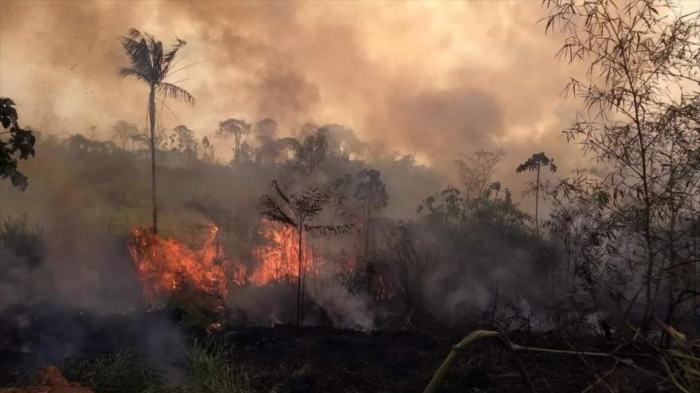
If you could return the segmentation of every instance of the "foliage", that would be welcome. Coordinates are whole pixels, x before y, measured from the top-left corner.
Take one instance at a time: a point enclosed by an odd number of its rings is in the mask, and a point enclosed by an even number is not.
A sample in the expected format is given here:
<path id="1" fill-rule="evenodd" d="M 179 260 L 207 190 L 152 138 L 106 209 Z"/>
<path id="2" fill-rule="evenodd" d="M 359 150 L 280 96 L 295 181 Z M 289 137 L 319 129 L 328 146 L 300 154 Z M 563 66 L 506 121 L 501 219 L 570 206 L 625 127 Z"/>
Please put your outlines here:
<path id="1" fill-rule="evenodd" d="M 41 263 L 44 257 L 44 240 L 41 228 L 31 225 L 26 214 L 16 217 L 5 217 L 0 224 L 0 252 L 10 251 L 21 258 L 25 258 L 29 266 L 36 266 Z"/>
<path id="2" fill-rule="evenodd" d="M 322 128 L 317 128 L 311 124 L 305 127 L 315 129 L 315 131 L 306 136 L 303 141 L 299 141 L 293 138 L 288 138 L 287 142 L 294 153 L 297 163 L 298 168 L 310 178 L 315 171 L 327 156 L 329 145 L 326 131 Z"/>
<path id="3" fill-rule="evenodd" d="M 121 37 L 120 41 L 124 50 L 128 57 L 129 67 L 120 67 L 119 72 L 120 77 L 135 77 L 149 86 L 148 117 L 150 128 L 151 168 L 151 190 L 153 225 L 153 232 L 158 234 L 158 214 L 156 190 L 156 166 L 155 162 L 156 138 L 155 124 L 156 110 L 156 98 L 166 107 L 165 99 L 168 98 L 194 105 L 195 99 L 190 93 L 173 83 L 167 82 L 167 78 L 185 68 L 177 70 L 172 70 L 174 60 L 179 50 L 186 45 L 185 41 L 177 39 L 177 43 L 169 50 L 165 51 L 162 42 L 157 40 L 152 36 L 132 28 L 126 36 Z"/>
<path id="4" fill-rule="evenodd" d="M 174 137 L 177 142 L 177 146 L 176 144 L 178 150 L 185 153 L 189 156 L 196 158 L 199 153 L 199 144 L 195 136 L 194 131 L 188 128 L 184 125 L 179 125 L 174 128 Z"/>
<path id="5" fill-rule="evenodd" d="M 363 169 L 357 176 L 359 181 L 356 188 L 355 197 L 366 205 L 366 209 L 369 211 L 375 212 L 383 208 L 388 204 L 389 198 L 386 188 L 386 184 L 381 179 L 381 172 L 373 169 Z"/>
<path id="6" fill-rule="evenodd" d="M 662 325 L 663 327 L 672 340 L 673 346 L 672 348 L 662 352 L 659 358 L 672 384 L 680 391 L 684 393 L 690 393 L 700 391 L 700 340 L 696 339 L 690 339 L 670 326 Z"/>
<path id="7" fill-rule="evenodd" d="M 582 61 L 589 65 L 586 81 L 572 79 L 564 92 L 582 99 L 587 109 L 565 133 L 569 139 L 579 139 L 585 152 L 593 154 L 604 168 L 596 173 L 581 171 L 548 190 L 558 209 L 566 209 L 565 203 L 597 209 L 584 214 L 595 218 L 597 232 L 588 236 L 595 241 L 593 253 L 577 250 L 583 259 L 579 266 L 586 271 L 618 271 L 622 265 L 627 266 L 630 282 L 642 281 L 627 302 L 625 317 L 640 299 L 643 305 L 642 328 L 647 331 L 660 294 L 666 298 L 666 323 L 670 322 L 680 295 L 690 289 L 681 277 L 690 275 L 683 266 L 690 266 L 698 259 L 692 245 L 697 239 L 689 233 L 689 224 L 697 220 L 698 201 L 700 134 L 696 131 L 700 125 L 700 91 L 687 88 L 700 82 L 700 23 L 696 13 L 679 15 L 671 3 L 664 1 L 635 0 L 620 4 L 609 0 L 579 1 L 569 0 L 551 0 L 546 2 L 551 11 L 546 24 L 547 32 L 559 28 L 566 38 L 559 54 L 569 63 Z"/>
<path id="8" fill-rule="evenodd" d="M 552 172 L 556 172 L 557 168 L 553 159 L 548 158 L 544 152 L 533 154 L 532 158 L 530 158 L 516 168 L 516 173 L 519 173 L 527 171 L 532 171 L 536 172 L 536 182 L 531 186 L 531 190 L 534 189 L 536 202 L 535 209 L 535 226 L 537 234 L 539 235 L 540 228 L 539 217 L 539 193 L 541 185 L 540 178 L 540 173 L 542 168 L 547 168 Z"/>
<path id="9" fill-rule="evenodd" d="M 227 356 L 231 349 L 222 339 L 210 339 L 203 343 L 197 342 L 188 354 L 188 371 L 184 382 L 176 386 L 161 385 L 149 389 L 146 393 L 245 393 L 257 391 L 254 387 L 254 373 L 241 367 L 232 365 Z"/>
<path id="10" fill-rule="evenodd" d="M 233 136 L 235 142 L 234 149 L 234 155 L 233 162 L 236 163 L 242 162 L 244 142 L 244 137 L 250 134 L 251 132 L 252 125 L 242 120 L 230 118 L 219 123 L 219 127 L 217 131 L 217 136 L 225 139 Z"/>
<path id="11" fill-rule="evenodd" d="M 23 173 L 18 170 L 18 163 L 16 155 L 19 151 L 19 159 L 25 159 L 35 155 L 34 145 L 36 140 L 31 130 L 25 130 L 20 127 L 18 123 L 18 114 L 13 100 L 5 97 L 0 97 L 0 122 L 3 128 L 2 134 L 9 134 L 9 139 L 7 141 L 0 139 L 0 178 L 4 179 L 9 177 L 13 185 L 22 191 L 26 190 L 28 183 L 28 179 Z"/>
<path id="12" fill-rule="evenodd" d="M 223 318 L 219 303 L 208 294 L 203 292 L 197 291 L 192 288 L 185 288 L 178 291 L 167 298 L 164 307 L 174 311 L 180 316 L 180 323 L 188 329 L 201 332 L 207 331 L 210 326 L 222 322 Z M 181 286 L 186 287 L 187 283 L 180 283 Z"/>
<path id="13" fill-rule="evenodd" d="M 111 129 L 111 136 L 118 141 L 122 148 L 126 148 L 128 142 L 131 142 L 132 150 L 136 144 L 148 143 L 148 135 L 141 132 L 135 124 L 120 120 L 113 125 Z"/>
<path id="14" fill-rule="evenodd" d="M 185 102 L 191 105 L 195 104 L 195 98 L 185 90 L 172 83 L 166 82 L 167 78 L 179 70 L 172 70 L 173 62 L 179 50 L 186 45 L 186 41 L 178 39 L 176 44 L 169 50 L 165 51 L 162 42 L 157 40 L 152 36 L 132 28 L 126 36 L 120 38 L 121 43 L 130 63 L 128 67 L 120 67 L 119 75 L 123 77 L 135 77 L 148 85 L 163 97 Z"/>
<path id="15" fill-rule="evenodd" d="M 311 225 L 315 218 L 332 202 L 333 186 L 315 187 L 307 187 L 299 194 L 287 194 L 281 190 L 277 182 L 273 180 L 272 185 L 275 191 L 275 197 L 265 194 L 261 196 L 262 216 L 273 222 L 277 222 L 287 227 L 295 228 L 298 242 L 297 309 L 297 326 L 302 326 L 304 316 L 303 283 L 305 273 L 303 267 L 303 239 L 306 232 L 322 235 L 347 233 L 353 228 L 353 224 L 327 225 Z"/>
<path id="16" fill-rule="evenodd" d="M 245 369 L 231 365 L 227 355 L 231 349 L 222 339 L 210 339 L 203 343 L 197 342 L 188 351 L 187 370 L 185 380 L 175 385 L 169 384 L 157 373 L 145 364 L 144 361 L 131 352 L 122 350 L 100 357 L 83 361 L 73 368 L 69 368 L 66 373 L 69 378 L 99 393 L 191 393 L 244 393 L 258 391 L 253 385 L 255 374 Z"/>
<path id="17" fill-rule="evenodd" d="M 534 154 L 523 163 L 516 168 L 516 172 L 519 173 L 526 171 L 532 171 L 539 172 L 542 167 L 549 168 L 551 172 L 556 172 L 557 168 L 555 164 L 553 159 L 548 158 L 544 152 Z"/>

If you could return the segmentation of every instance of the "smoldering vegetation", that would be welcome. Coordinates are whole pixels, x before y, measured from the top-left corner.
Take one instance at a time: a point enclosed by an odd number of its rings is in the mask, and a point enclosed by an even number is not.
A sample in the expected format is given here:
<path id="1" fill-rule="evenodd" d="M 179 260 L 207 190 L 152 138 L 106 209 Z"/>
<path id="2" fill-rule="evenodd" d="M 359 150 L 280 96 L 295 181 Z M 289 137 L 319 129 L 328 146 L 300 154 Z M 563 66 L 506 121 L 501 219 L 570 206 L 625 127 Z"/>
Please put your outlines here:
<path id="1" fill-rule="evenodd" d="M 225 275 L 230 290 L 223 294 L 208 293 L 184 275 L 176 291 L 158 294 L 158 299 L 147 298 L 134 261 L 128 250 L 132 227 L 150 224 L 149 155 L 139 129 L 121 121 L 113 126 L 114 141 L 95 141 L 78 134 L 62 139 L 37 131 L 39 155 L 22 167 L 32 183 L 25 193 L 3 187 L 2 312 L 15 326 L 31 330 L 76 313 L 97 319 L 149 310 L 175 307 L 190 327 L 203 329 L 214 323 L 247 326 L 294 323 L 297 250 L 295 234 L 265 217 L 260 195 L 276 197 L 275 186 L 292 196 L 312 187 L 328 190 L 327 204 L 312 224 L 316 226 L 345 226 L 343 233 L 304 233 L 304 250 L 314 256 L 304 278 L 305 324 L 365 330 L 396 328 L 430 320 L 454 326 L 473 318 L 488 320 L 483 314 L 515 302 L 536 304 L 547 295 L 534 282 L 550 268 L 542 251 L 549 246 L 528 231 L 528 216 L 513 203 L 509 191 L 492 188 L 479 198 L 479 217 L 467 192 L 451 186 L 439 191 L 447 183 L 440 174 L 408 157 L 387 157 L 371 162 L 363 160 L 367 146 L 344 126 L 308 126 L 285 137 L 268 118 L 252 127 L 226 163 L 215 160 L 210 146 L 222 139 L 200 141 L 184 126 L 162 131 L 157 153 L 158 189 L 161 234 L 194 249 L 201 246 L 203 234 L 213 225 L 218 228 L 215 241 L 221 248 L 221 257 L 236 262 Z M 62 355 L 79 352 L 85 338 L 95 326 L 77 323 L 52 332 Z M 61 358 L 31 351 L 39 364 Z M 39 336 L 38 347 L 52 348 Z M 270 237 L 271 228 L 284 239 Z M 41 319 L 32 319 L 35 310 Z"/>
<path id="2" fill-rule="evenodd" d="M 425 392 L 446 391 L 698 391 L 697 266 L 700 146 L 697 80 L 700 29 L 696 13 L 682 14 L 672 4 L 634 0 L 621 9 L 604 0 L 583 3 L 558 0 L 549 2 L 545 30 L 566 36 L 560 55 L 571 64 L 580 61 L 588 68 L 586 84 L 573 77 L 565 91 L 586 105 L 563 134 L 595 159 L 594 165 L 562 173 L 557 147 L 514 153 L 498 146 L 431 160 L 394 152 L 390 146 L 360 136 L 343 124 L 298 123 L 321 100 L 314 87 L 292 74 L 274 82 L 305 97 L 302 103 L 273 104 L 264 110 L 282 119 L 231 117 L 165 127 L 164 108 L 181 124 L 181 120 L 165 101 L 195 105 L 198 99 L 170 79 L 186 41 L 178 38 L 168 47 L 146 32 L 131 29 L 118 39 L 125 56 L 117 75 L 144 83 L 149 88 L 146 129 L 125 119 L 60 137 L 51 129 L 21 128 L 14 101 L 2 96 L 1 177 L 10 179 L 0 190 L 0 383 L 27 384 L 31 371 L 48 364 L 59 365 L 69 378 L 99 392 L 407 391 L 426 386 Z M 445 89 L 441 93 L 417 92 L 397 106 L 410 109 L 397 123 L 412 135 L 432 126 L 447 130 L 421 142 L 431 151 L 454 152 L 441 144 L 465 140 L 477 126 L 494 138 L 473 138 L 478 146 L 502 136 L 501 110 L 494 96 L 478 89 Z M 467 359 L 459 356 L 472 347 L 480 353 Z M 522 209 L 519 200 L 533 200 L 534 209 Z M 500 352 L 485 346 L 488 339 L 502 347 Z M 253 85 L 258 89 L 275 91 L 274 84 Z"/>

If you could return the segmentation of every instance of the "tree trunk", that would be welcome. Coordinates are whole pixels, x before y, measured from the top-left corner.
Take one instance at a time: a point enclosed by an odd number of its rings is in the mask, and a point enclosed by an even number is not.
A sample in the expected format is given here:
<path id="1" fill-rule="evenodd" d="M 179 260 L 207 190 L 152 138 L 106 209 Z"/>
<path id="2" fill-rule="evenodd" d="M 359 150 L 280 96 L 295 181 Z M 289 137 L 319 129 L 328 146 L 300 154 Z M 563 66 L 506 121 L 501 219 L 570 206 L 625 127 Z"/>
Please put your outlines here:
<path id="1" fill-rule="evenodd" d="M 539 229 L 538 208 L 539 198 L 540 176 L 540 167 L 538 164 L 537 168 L 536 189 L 536 204 L 535 208 L 536 208 L 535 212 L 536 230 L 536 234 L 539 238 Z"/>
<path id="2" fill-rule="evenodd" d="M 152 200 L 153 233 L 158 234 L 157 198 L 156 193 L 156 180 L 155 135 L 155 85 L 151 85 L 149 97 L 149 121 L 150 125 L 151 149 L 151 170 Z"/>
<path id="3" fill-rule="evenodd" d="M 301 327 L 302 318 L 301 315 L 303 305 L 302 304 L 301 292 L 302 288 L 303 264 L 302 238 L 303 232 L 303 223 L 299 221 L 298 238 L 298 255 L 299 259 L 298 264 L 298 274 L 297 297 L 297 308 L 296 323 L 298 327 Z"/>

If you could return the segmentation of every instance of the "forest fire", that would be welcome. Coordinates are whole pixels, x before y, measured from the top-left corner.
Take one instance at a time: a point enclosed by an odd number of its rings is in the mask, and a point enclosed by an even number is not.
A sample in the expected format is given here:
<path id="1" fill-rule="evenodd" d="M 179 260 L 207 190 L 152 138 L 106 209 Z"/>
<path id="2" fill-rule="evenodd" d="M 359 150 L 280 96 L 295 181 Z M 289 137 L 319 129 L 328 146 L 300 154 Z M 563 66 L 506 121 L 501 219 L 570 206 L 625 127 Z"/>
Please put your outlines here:
<path id="1" fill-rule="evenodd" d="M 142 282 L 145 297 L 151 301 L 155 299 L 160 295 L 177 290 L 184 282 L 198 289 L 214 294 L 225 296 L 227 292 L 226 277 L 223 264 L 224 260 L 221 246 L 216 243 L 218 228 L 212 225 L 208 229 L 201 247 L 197 250 L 193 250 L 187 246 L 173 239 L 167 239 L 151 233 L 147 228 L 132 228 L 132 237 L 128 249 L 135 267 L 138 279 Z"/>
<path id="2" fill-rule="evenodd" d="M 369 392 L 700 392 L 700 53 L 700 0 L 615 0 L 342 2 L 140 1 L 0 0 L 0 217 L 0 393 Z"/>
<path id="3" fill-rule="evenodd" d="M 298 277 L 298 241 L 294 229 L 281 227 L 271 223 L 263 223 L 263 236 L 267 243 L 252 250 L 253 268 L 246 268 L 245 263 L 226 257 L 223 247 L 217 240 L 219 229 L 213 224 L 207 224 L 204 237 L 199 247 L 193 248 L 177 240 L 153 234 L 146 228 L 132 228 L 132 237 L 128 249 L 139 280 L 142 284 L 145 298 L 152 303 L 161 296 L 178 290 L 184 285 L 192 286 L 196 290 L 223 297 L 229 292 L 229 284 L 263 286 L 270 282 Z M 313 248 L 304 243 L 302 272 L 309 272 L 318 268 L 323 261 L 315 261 Z"/>

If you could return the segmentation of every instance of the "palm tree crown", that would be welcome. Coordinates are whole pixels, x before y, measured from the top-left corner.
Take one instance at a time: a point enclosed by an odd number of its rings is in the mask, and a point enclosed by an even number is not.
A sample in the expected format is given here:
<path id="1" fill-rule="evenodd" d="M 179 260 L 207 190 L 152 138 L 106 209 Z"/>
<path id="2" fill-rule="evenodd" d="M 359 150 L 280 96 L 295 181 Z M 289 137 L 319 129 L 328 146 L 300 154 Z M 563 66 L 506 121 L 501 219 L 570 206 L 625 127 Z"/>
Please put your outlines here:
<path id="1" fill-rule="evenodd" d="M 130 63 L 130 67 L 121 67 L 118 74 L 123 77 L 133 76 L 141 80 L 166 97 L 194 105 L 196 99 L 188 92 L 172 83 L 165 82 L 166 78 L 179 70 L 171 72 L 172 63 L 178 51 L 186 45 L 186 41 L 177 38 L 177 43 L 168 51 L 164 53 L 163 44 L 152 36 L 132 28 L 127 36 L 121 37 L 121 42 Z"/>
<path id="2" fill-rule="evenodd" d="M 155 139 L 156 95 L 161 94 L 164 98 L 160 101 L 164 104 L 164 99 L 168 97 L 179 101 L 184 101 L 192 106 L 195 102 L 194 97 L 188 92 L 172 83 L 164 82 L 167 78 L 180 70 L 171 71 L 172 63 L 179 49 L 186 45 L 185 41 L 177 39 L 177 43 L 169 51 L 164 52 L 162 42 L 157 40 L 152 36 L 132 28 L 127 36 L 121 37 L 120 41 L 129 59 L 130 66 L 119 68 L 119 75 L 123 77 L 134 76 L 149 85 L 148 114 L 150 133 L 151 166 L 153 233 L 158 234 L 158 215 L 156 189 Z"/>

